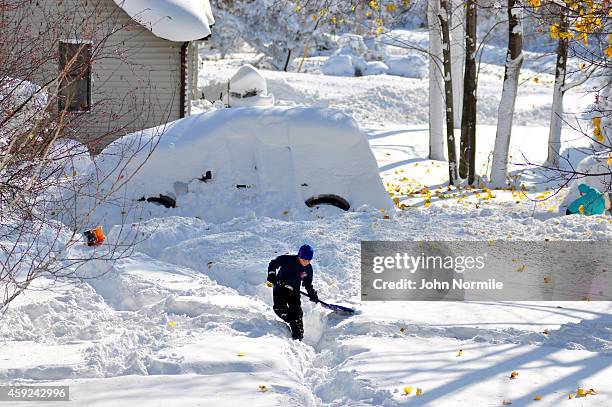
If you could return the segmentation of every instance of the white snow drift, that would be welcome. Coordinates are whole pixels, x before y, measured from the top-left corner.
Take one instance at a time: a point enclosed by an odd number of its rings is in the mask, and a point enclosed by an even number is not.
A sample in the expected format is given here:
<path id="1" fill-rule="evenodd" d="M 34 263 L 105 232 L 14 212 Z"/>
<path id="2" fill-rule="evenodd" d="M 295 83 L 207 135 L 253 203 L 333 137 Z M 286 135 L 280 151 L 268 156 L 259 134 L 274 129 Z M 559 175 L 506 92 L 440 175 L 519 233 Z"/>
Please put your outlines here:
<path id="1" fill-rule="evenodd" d="M 209 0 L 114 0 L 130 17 L 149 30 L 158 37 L 172 41 L 182 42 L 199 40 L 212 34 L 210 28 L 215 22 Z"/>
<path id="2" fill-rule="evenodd" d="M 161 137 L 162 127 L 146 130 L 143 135 L 133 134 L 118 140 L 109 146 L 96 160 L 97 174 L 107 174 L 102 190 L 105 194 L 117 180 L 127 180 L 123 188 L 114 193 L 114 197 L 133 202 L 142 198 L 158 197 L 162 194 L 176 199 L 176 208 L 167 209 L 148 202 L 144 204 L 151 217 L 163 215 L 164 210 L 172 211 L 172 215 L 188 214 L 210 221 L 221 221 L 252 213 L 265 216 L 280 217 L 306 210 L 305 200 L 323 195 L 334 195 L 346 200 L 352 210 L 367 205 L 373 208 L 391 208 L 392 204 L 379 177 L 377 164 L 366 140 L 353 119 L 334 109 L 273 107 L 269 108 L 245 108 L 216 110 L 169 123 Z M 107 223 L 120 220 L 122 210 L 107 204 L 97 210 Z M 135 157 L 128 163 L 118 165 L 120 158 L 135 152 Z M 158 143 L 154 151 L 141 147 L 147 142 Z M 136 168 L 141 166 L 139 172 L 131 178 Z"/>

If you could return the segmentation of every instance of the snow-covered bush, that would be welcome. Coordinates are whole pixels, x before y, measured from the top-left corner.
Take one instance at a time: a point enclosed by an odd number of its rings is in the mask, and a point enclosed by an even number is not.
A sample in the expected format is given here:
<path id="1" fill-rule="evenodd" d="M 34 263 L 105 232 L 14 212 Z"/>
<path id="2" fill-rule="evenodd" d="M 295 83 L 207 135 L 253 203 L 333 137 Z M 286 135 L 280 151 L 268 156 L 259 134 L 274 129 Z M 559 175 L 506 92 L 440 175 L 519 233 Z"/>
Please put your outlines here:
<path id="1" fill-rule="evenodd" d="M 0 127 L 0 147 L 7 145 L 12 132 L 16 131 L 21 133 L 26 131 L 34 126 L 37 120 L 40 120 L 44 114 L 44 109 L 47 103 L 48 96 L 46 91 L 42 89 L 37 85 L 28 81 L 8 77 L 0 80 L 0 121 L 4 122 Z"/>
<path id="2" fill-rule="evenodd" d="M 417 55 L 408 55 L 406 56 L 392 56 L 387 58 L 385 62 L 389 69 L 388 74 L 410 78 L 417 78 L 419 79 L 427 77 L 428 73 L 428 66 L 426 61 L 421 57 Z"/>
<path id="3" fill-rule="evenodd" d="M 378 75 L 385 74 L 389 71 L 389 67 L 384 63 L 379 61 L 372 61 L 367 63 L 363 71 L 363 75 Z"/>
<path id="4" fill-rule="evenodd" d="M 363 37 L 359 35 L 346 33 L 340 36 L 337 41 L 339 47 L 334 53 L 335 55 L 339 55 L 362 56 L 366 53 L 368 49 L 364 42 Z"/>
<path id="5" fill-rule="evenodd" d="M 334 55 L 330 56 L 320 70 L 326 75 L 341 76 L 355 76 L 355 68 L 353 64 L 353 58 L 349 55 Z"/>

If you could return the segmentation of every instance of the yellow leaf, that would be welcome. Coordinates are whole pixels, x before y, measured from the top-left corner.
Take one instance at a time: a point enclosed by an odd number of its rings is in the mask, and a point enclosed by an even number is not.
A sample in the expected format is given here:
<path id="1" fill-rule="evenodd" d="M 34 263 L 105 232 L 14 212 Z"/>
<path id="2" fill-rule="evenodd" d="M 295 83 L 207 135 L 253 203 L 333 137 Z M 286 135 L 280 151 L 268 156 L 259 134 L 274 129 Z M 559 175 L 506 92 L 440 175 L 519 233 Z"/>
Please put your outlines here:
<path id="1" fill-rule="evenodd" d="M 584 215 L 585 210 L 584 205 L 580 205 L 579 207 L 579 211 L 581 215 Z"/>
<path id="2" fill-rule="evenodd" d="M 243 352 L 238 352 L 237 355 L 239 357 L 244 357 L 245 355 L 245 353 Z"/>
<path id="3" fill-rule="evenodd" d="M 609 153 L 607 161 L 607 165 L 610 166 L 612 166 L 612 153 Z"/>
<path id="4" fill-rule="evenodd" d="M 407 386 L 403 388 L 405 395 L 410 395 L 412 391 L 412 387 L 411 386 Z"/>
<path id="5" fill-rule="evenodd" d="M 266 392 L 270 389 L 265 385 L 259 385 L 258 387 L 260 392 Z"/>
<path id="6" fill-rule="evenodd" d="M 544 283 L 550 283 L 552 282 L 552 278 L 550 277 L 544 277 Z"/>
<path id="7" fill-rule="evenodd" d="M 518 372 L 514 371 L 512 373 L 511 371 L 510 379 L 516 379 L 518 375 Z"/>
<path id="8" fill-rule="evenodd" d="M 177 323 L 173 321 L 168 321 L 167 324 L 168 326 L 173 327 L 177 325 Z"/>
<path id="9" fill-rule="evenodd" d="M 533 400 L 538 401 L 540 401 L 542 399 L 540 395 L 536 395 Z"/>
<path id="10" fill-rule="evenodd" d="M 428 208 L 431 204 L 430 200 L 425 200 L 424 205 L 425 208 Z"/>
<path id="11" fill-rule="evenodd" d="M 421 388 L 417 388 L 416 391 L 416 395 L 419 396 L 423 394 L 423 392 Z"/>
<path id="12" fill-rule="evenodd" d="M 574 394 L 570 392 L 568 395 L 568 399 L 572 399 L 574 398 Z"/>
<path id="13" fill-rule="evenodd" d="M 586 393 L 583 388 L 578 388 L 577 391 L 576 396 L 579 397 L 585 397 L 586 395 Z"/>
<path id="14" fill-rule="evenodd" d="M 518 272 L 522 272 L 524 271 L 526 267 L 525 265 L 520 265 L 522 266 L 519 266 L 517 270 Z"/>
<path id="15" fill-rule="evenodd" d="M 595 389 L 592 388 L 586 391 L 587 396 L 588 395 L 596 395 L 597 393 Z"/>
<path id="16" fill-rule="evenodd" d="M 457 357 L 462 356 L 463 354 L 463 349 L 460 349 L 458 352 Z"/>
<path id="17" fill-rule="evenodd" d="M 600 117 L 594 117 L 593 119 L 594 135 L 598 142 L 602 143 L 604 142 L 604 138 L 603 133 L 601 129 L 601 121 Z"/>

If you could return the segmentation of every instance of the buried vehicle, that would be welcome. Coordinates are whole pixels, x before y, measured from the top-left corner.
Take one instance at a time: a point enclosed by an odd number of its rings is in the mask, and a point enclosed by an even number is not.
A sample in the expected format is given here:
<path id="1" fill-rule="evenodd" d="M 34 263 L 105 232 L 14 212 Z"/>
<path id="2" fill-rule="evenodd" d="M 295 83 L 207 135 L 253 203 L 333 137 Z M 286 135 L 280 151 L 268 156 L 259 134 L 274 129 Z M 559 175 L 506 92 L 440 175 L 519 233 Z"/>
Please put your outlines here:
<path id="1" fill-rule="evenodd" d="M 108 223 L 129 220 L 124 216 L 139 203 L 145 211 L 133 212 L 141 219 L 170 215 L 195 216 L 209 222 L 218 222 L 249 214 L 282 218 L 322 205 L 332 205 L 343 210 L 354 210 L 365 205 L 373 209 L 391 209 L 393 205 L 380 179 L 378 166 L 366 140 L 353 119 L 338 110 L 306 107 L 248 107 L 233 109 L 222 109 L 192 116 L 121 138 L 110 145 L 95 159 L 97 176 L 105 179 L 97 195 L 110 195 L 114 198 L 96 208 L 95 217 Z"/>

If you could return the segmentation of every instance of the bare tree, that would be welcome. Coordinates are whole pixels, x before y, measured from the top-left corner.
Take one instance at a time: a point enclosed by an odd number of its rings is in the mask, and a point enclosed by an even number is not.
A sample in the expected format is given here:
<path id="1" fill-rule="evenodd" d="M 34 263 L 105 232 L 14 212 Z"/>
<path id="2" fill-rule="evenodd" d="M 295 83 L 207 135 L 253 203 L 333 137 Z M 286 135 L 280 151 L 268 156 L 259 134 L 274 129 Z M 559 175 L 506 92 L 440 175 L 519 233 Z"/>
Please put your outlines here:
<path id="1" fill-rule="evenodd" d="M 460 177 L 467 178 L 469 184 L 473 184 L 475 178 L 476 128 L 477 78 L 476 55 L 476 35 L 477 17 L 476 0 L 467 0 L 466 5 L 466 36 L 464 86 L 461 131 L 460 160 L 459 173 Z"/>
<path id="2" fill-rule="evenodd" d="M 454 136 L 453 94 L 452 75 L 452 66 L 449 22 L 452 10 L 448 0 L 440 0 L 440 10 L 438 15 L 440 22 L 442 37 L 443 64 L 444 70 L 445 98 L 445 108 L 448 158 L 449 160 L 449 185 L 454 185 L 459 181 L 457 171 L 456 148 Z"/>
<path id="3" fill-rule="evenodd" d="M 505 186 L 508 170 L 508 159 L 515 103 L 517 94 L 520 70 L 523 62 L 522 43 L 523 43 L 521 18 L 522 20 L 522 9 L 518 7 L 515 0 L 507 0 L 508 26 L 508 45 L 502 94 L 498 111 L 498 115 L 497 130 L 492 162 L 491 179 L 492 185 L 501 187 Z"/>
<path id="4" fill-rule="evenodd" d="M 462 106 L 463 98 L 463 74 L 465 55 L 465 15 L 464 2 L 461 0 L 451 0 L 452 14 L 450 22 L 451 40 L 451 53 L 452 61 L 451 65 L 453 80 L 453 101 L 454 123 L 456 129 L 460 129 L 461 123 Z"/>
<path id="5" fill-rule="evenodd" d="M 130 46 L 115 37 L 120 30 L 130 31 L 134 22 L 124 23 L 116 16 L 122 11 L 117 6 L 110 13 L 103 2 L 32 2 L 25 0 L 1 0 L 0 6 L 0 170 L 0 310 L 7 306 L 42 276 L 57 278 L 72 277 L 85 262 L 95 259 L 115 260 L 129 254 L 137 234 L 131 226 L 120 225 L 104 245 L 92 247 L 84 246 L 82 232 L 92 227 L 90 214 L 132 175 L 106 183 L 112 186 L 104 191 L 96 187 L 110 175 L 93 170 L 87 178 L 80 172 L 91 163 L 90 151 L 73 139 L 78 139 L 98 148 L 138 125 L 138 119 L 151 115 L 154 95 L 141 90 L 152 86 L 146 73 L 133 82 L 125 84 L 126 91 L 119 98 L 115 93 L 101 94 L 92 102 L 90 88 L 96 65 L 101 61 L 114 61 L 118 64 L 130 64 L 137 73 L 140 68 L 129 60 Z M 138 151 L 155 148 L 148 140 L 138 140 L 136 146 L 117 160 L 117 166 L 125 166 Z M 112 106 L 103 132 L 99 130 L 99 117 L 93 118 L 90 112 L 103 106 Z M 89 209 L 84 211 L 77 210 L 77 201 L 88 197 Z"/>
<path id="6" fill-rule="evenodd" d="M 445 161 L 444 144 L 443 124 L 444 118 L 443 113 L 444 109 L 442 68 L 440 63 L 442 60 L 442 50 L 440 21 L 438 17 L 439 9 L 439 5 L 438 1 L 428 1 L 427 15 L 429 34 L 429 127 L 430 134 L 429 145 L 429 159 Z"/>
<path id="7" fill-rule="evenodd" d="M 558 166 L 561 140 L 561 132 L 563 124 L 563 98 L 566 90 L 565 87 L 568 52 L 568 46 L 569 38 L 562 36 L 558 38 L 555 74 L 555 79 L 553 91 L 553 98 L 551 116 L 551 121 L 549 130 L 548 149 L 547 164 L 551 166 Z M 567 32 L 569 27 L 568 24 L 568 14 L 566 8 L 562 6 L 558 6 L 557 17 L 560 32 Z"/>

